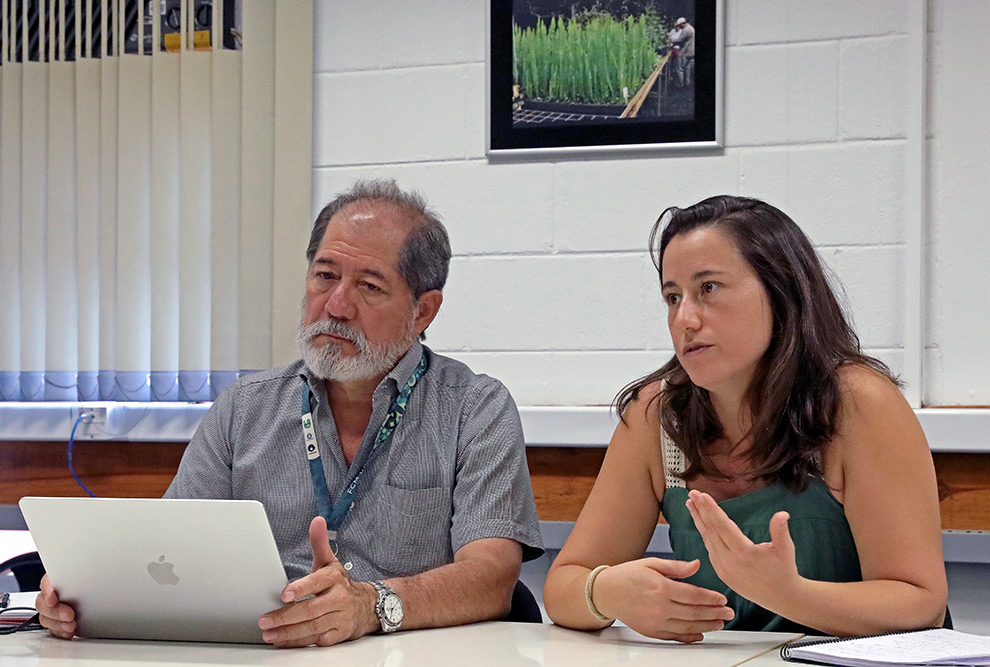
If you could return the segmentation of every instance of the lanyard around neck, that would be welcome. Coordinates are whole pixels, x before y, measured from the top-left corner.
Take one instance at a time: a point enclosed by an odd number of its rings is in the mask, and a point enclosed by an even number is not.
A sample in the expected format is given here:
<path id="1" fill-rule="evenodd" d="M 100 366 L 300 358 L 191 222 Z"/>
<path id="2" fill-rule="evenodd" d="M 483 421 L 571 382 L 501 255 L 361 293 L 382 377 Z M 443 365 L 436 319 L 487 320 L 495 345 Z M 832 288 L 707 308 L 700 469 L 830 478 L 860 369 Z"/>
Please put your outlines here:
<path id="1" fill-rule="evenodd" d="M 318 513 L 325 518 L 330 538 L 335 541 L 339 530 L 356 497 L 356 492 L 360 478 L 379 446 L 386 442 L 395 430 L 404 415 L 410 394 L 420 379 L 427 371 L 429 364 L 425 349 L 419 362 L 406 383 L 392 403 L 377 433 L 370 452 L 336 503 L 331 506 L 331 499 L 322 465 L 314 424 L 311 405 L 312 393 L 307 382 L 303 381 L 302 400 L 302 422 L 305 450 L 308 459 Z"/>

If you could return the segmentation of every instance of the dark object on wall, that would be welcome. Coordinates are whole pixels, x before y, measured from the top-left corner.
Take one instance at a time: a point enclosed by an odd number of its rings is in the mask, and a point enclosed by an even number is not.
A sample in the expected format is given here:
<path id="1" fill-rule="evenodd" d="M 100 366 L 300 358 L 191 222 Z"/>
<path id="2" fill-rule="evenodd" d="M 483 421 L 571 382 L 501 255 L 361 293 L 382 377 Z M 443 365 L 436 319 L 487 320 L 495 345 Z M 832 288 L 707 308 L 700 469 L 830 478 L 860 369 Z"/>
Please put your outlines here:
<path id="1" fill-rule="evenodd" d="M 722 104 L 723 0 L 642 0 L 636 3 L 612 1 L 562 3 L 558 0 L 494 0 L 490 4 L 488 58 L 488 156 L 493 157 L 524 157 L 573 153 L 718 148 L 722 146 Z M 680 36 L 684 25 L 694 31 L 690 48 Z M 606 44 L 601 33 L 610 33 Z"/>

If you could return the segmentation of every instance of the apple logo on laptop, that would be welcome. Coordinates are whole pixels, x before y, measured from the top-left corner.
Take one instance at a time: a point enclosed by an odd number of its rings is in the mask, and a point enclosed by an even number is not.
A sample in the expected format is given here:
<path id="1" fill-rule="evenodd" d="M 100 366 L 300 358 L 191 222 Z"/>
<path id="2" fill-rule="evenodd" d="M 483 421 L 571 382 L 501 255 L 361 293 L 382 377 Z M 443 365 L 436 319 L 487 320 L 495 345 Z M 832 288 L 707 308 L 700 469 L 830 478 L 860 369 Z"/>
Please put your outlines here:
<path id="1" fill-rule="evenodd" d="M 173 571 L 174 564 L 165 561 L 165 556 L 161 555 L 157 562 L 151 562 L 147 565 L 147 569 L 150 575 L 155 582 L 161 585 L 177 585 L 179 582 L 179 578 Z"/>

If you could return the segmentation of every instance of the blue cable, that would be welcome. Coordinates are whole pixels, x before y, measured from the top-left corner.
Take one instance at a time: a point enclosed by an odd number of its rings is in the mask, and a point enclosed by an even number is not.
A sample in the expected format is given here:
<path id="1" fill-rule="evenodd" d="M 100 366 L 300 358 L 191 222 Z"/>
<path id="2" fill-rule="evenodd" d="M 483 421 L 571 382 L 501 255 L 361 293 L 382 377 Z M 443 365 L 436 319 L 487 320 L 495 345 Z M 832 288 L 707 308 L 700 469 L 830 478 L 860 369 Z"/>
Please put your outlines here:
<path id="1" fill-rule="evenodd" d="M 90 496 L 95 498 L 96 496 L 82 481 L 75 472 L 73 464 L 73 454 L 72 454 L 74 438 L 78 426 L 85 416 L 84 414 L 80 414 L 75 423 L 72 429 L 68 443 L 67 460 L 69 470 L 75 480 L 81 488 L 87 492 Z"/>

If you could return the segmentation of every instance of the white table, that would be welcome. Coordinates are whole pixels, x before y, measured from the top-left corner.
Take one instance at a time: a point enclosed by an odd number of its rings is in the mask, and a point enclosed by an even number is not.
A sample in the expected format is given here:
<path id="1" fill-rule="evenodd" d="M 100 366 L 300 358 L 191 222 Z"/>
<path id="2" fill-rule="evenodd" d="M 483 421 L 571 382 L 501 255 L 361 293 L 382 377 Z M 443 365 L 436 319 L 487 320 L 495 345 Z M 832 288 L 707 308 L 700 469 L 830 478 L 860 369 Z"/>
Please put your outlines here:
<path id="1" fill-rule="evenodd" d="M 394 635 L 375 635 L 332 647 L 281 650 L 262 645 L 245 645 L 81 639 L 69 641 L 55 639 L 40 631 L 0 637 L 0 663 L 5 667 L 66 666 L 67 661 L 80 665 L 113 665 L 117 667 L 194 667 L 198 665 L 244 665 L 331 666 L 370 665 L 387 667 L 465 665 L 473 667 L 529 666 L 568 667 L 616 665 L 716 667 L 736 665 L 765 654 L 767 659 L 777 660 L 777 647 L 802 635 L 785 633 L 711 632 L 702 644 L 686 645 L 643 638 L 627 628 L 610 628 L 594 635 L 550 625 L 490 622 L 454 628 L 401 632 Z"/>

